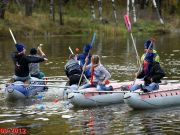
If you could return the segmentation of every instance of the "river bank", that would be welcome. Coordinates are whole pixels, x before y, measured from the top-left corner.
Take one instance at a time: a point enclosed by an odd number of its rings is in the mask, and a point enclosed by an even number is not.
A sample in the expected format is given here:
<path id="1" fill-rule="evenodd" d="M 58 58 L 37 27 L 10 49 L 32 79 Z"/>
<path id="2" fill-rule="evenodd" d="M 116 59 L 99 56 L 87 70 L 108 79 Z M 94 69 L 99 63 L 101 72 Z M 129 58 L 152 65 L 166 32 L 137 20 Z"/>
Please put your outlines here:
<path id="1" fill-rule="evenodd" d="M 112 22 L 104 23 L 104 24 L 98 20 L 92 21 L 91 22 L 89 17 L 69 16 L 68 15 L 64 16 L 64 25 L 60 25 L 58 20 L 54 21 L 51 20 L 47 14 L 39 13 L 34 12 L 32 16 L 25 16 L 20 12 L 16 14 L 10 12 L 6 12 L 6 17 L 4 20 L 0 20 L 0 33 L 1 37 L 8 37 L 9 33 L 8 28 L 10 27 L 16 35 L 17 36 L 25 37 L 30 36 L 47 36 L 68 35 L 86 35 L 95 31 L 97 32 L 110 34 L 111 35 L 115 34 L 118 35 L 123 35 L 127 33 L 126 27 L 125 27 L 124 23 L 123 16 L 118 20 L 118 24 L 116 24 Z M 165 25 L 160 24 L 159 20 L 154 20 L 148 19 L 144 20 L 140 19 L 135 23 L 132 24 L 132 27 L 133 33 L 143 34 L 147 33 L 158 34 L 163 34 L 170 33 L 176 30 L 179 24 L 178 17 L 175 18 L 177 19 L 173 20 L 172 21 L 172 17 L 165 21 Z"/>

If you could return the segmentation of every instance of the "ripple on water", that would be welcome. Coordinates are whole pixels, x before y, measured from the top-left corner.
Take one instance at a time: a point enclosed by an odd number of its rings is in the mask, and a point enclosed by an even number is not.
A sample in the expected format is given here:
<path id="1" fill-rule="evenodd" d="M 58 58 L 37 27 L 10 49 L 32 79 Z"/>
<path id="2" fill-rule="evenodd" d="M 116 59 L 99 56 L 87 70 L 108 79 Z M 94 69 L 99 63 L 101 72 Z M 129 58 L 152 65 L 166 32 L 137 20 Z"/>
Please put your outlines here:
<path id="1" fill-rule="evenodd" d="M 172 52 L 180 52 L 180 50 L 172 50 Z"/>
<path id="2" fill-rule="evenodd" d="M 9 123 L 16 122 L 16 120 L 10 119 L 8 120 L 6 120 L 0 121 L 0 123 Z"/>
<path id="3" fill-rule="evenodd" d="M 23 115 L 21 114 L 0 114 L 0 117 L 17 117 Z"/>
<path id="4" fill-rule="evenodd" d="M 26 111 L 28 112 L 24 111 L 23 114 L 28 115 L 33 115 L 37 113 L 34 111 Z"/>
<path id="5" fill-rule="evenodd" d="M 75 116 L 69 115 L 62 115 L 62 118 L 67 118 L 68 119 L 73 117 Z"/>
<path id="6" fill-rule="evenodd" d="M 45 121 L 49 121 L 49 118 L 45 118 L 41 117 L 40 118 L 36 118 L 33 120 L 40 120 Z"/>
<path id="7" fill-rule="evenodd" d="M 180 61 L 175 60 L 177 61 L 174 60 L 172 60 L 174 61 L 170 61 L 169 60 L 168 65 L 175 66 L 180 66 Z"/>

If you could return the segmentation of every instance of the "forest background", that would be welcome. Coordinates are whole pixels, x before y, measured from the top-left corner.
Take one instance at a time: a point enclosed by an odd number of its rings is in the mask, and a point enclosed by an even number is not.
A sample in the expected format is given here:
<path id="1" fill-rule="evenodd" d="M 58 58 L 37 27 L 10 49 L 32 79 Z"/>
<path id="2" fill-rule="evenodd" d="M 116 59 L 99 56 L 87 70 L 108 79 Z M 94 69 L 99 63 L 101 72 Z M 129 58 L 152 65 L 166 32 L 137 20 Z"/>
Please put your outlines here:
<path id="1" fill-rule="evenodd" d="M 154 0 L 157 5 L 157 9 L 153 4 L 153 0 L 0 0 L 0 37 L 5 37 L 9 36 L 8 27 L 12 28 L 18 36 L 42 36 L 73 35 L 78 35 L 87 34 L 91 33 L 95 31 L 100 32 L 105 32 L 110 34 L 114 33 L 118 34 L 122 34 L 127 32 L 126 28 L 124 24 L 123 16 L 128 13 L 132 22 L 133 32 L 142 33 L 154 33 L 163 34 L 173 32 L 179 32 L 180 22 L 180 0 Z M 164 24 L 160 23 L 160 18 L 163 18 Z M 136 21 L 133 20 L 134 14 L 136 17 Z M 128 7 L 127 1 L 130 2 Z"/>

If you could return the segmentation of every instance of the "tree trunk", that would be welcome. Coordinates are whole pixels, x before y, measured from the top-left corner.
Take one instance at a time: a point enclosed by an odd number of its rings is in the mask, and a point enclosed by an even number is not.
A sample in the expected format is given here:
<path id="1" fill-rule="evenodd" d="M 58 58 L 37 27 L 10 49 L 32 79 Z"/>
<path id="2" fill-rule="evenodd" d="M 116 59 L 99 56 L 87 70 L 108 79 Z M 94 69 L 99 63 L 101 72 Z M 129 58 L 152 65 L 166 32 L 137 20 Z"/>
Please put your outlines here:
<path id="1" fill-rule="evenodd" d="M 115 5 L 115 1 L 113 0 L 112 1 L 112 5 L 114 18 L 116 25 L 118 22 L 117 21 L 117 17 Z"/>
<path id="2" fill-rule="evenodd" d="M 32 0 L 26 0 L 24 1 L 25 3 L 25 16 L 32 16 L 32 12 L 33 2 Z"/>
<path id="3" fill-rule="evenodd" d="M 21 7 L 21 4 L 19 0 L 16 0 L 17 5 L 20 7 Z"/>
<path id="4" fill-rule="evenodd" d="M 145 0 L 141 0 L 139 1 L 140 3 L 140 9 L 144 9 L 146 1 Z"/>
<path id="5" fill-rule="evenodd" d="M 61 0 L 59 0 L 59 13 L 60 21 L 60 25 L 64 25 L 63 19 L 63 15 L 62 10 L 63 12 L 62 8 L 63 10 L 63 1 Z"/>
<path id="6" fill-rule="evenodd" d="M 162 6 L 162 0 L 156 0 L 157 5 L 159 12 L 160 16 L 162 16 L 162 8 L 161 10 Z"/>
<path id="7" fill-rule="evenodd" d="M 4 19 L 5 11 L 5 9 L 1 9 L 0 7 L 0 19 Z"/>
<path id="8" fill-rule="evenodd" d="M 66 4 L 70 1 L 68 0 L 63 0 L 65 5 Z"/>
<path id="9" fill-rule="evenodd" d="M 98 4 L 99 14 L 99 19 L 101 22 L 103 18 L 102 17 L 102 0 L 98 0 Z"/>
<path id="10" fill-rule="evenodd" d="M 94 2 L 96 1 L 92 0 L 89 0 L 90 8 L 92 18 L 93 22 L 96 18 L 95 11 Z"/>
<path id="11" fill-rule="evenodd" d="M 171 1 L 170 3 L 170 7 L 169 14 L 172 15 L 176 13 L 176 4 L 178 4 L 174 1 Z"/>
<path id="12" fill-rule="evenodd" d="M 0 19 L 4 19 L 5 15 L 5 9 L 8 2 L 8 0 L 0 0 Z"/>
<path id="13" fill-rule="evenodd" d="M 52 18 L 54 22 L 55 20 L 55 11 L 54 4 L 54 0 L 50 0 L 50 15 Z"/>

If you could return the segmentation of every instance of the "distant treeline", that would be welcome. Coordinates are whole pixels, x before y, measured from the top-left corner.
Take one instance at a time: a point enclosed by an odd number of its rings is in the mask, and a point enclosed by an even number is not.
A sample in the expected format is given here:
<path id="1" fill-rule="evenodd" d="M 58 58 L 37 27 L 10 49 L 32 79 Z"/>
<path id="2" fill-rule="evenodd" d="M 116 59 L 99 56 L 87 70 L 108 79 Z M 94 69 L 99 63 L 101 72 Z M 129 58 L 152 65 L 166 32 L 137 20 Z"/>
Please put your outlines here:
<path id="1" fill-rule="evenodd" d="M 5 14 L 6 10 L 7 10 L 12 13 L 23 12 L 25 16 L 32 16 L 34 11 L 35 12 L 41 12 L 49 14 L 51 17 L 51 19 L 55 20 L 55 14 L 59 14 L 60 19 L 60 23 L 63 24 L 63 15 L 67 12 L 71 14 L 70 11 L 72 11 L 71 7 L 72 8 L 73 6 L 73 9 L 79 11 L 83 14 L 84 13 L 88 13 L 90 14 L 88 15 L 93 17 L 93 8 L 98 12 L 96 16 L 100 16 L 101 15 L 106 16 L 109 12 L 110 11 L 115 13 L 115 11 L 119 13 L 122 8 L 125 10 L 127 6 L 127 2 L 128 0 L 0 0 L 0 19 L 4 19 L 6 17 Z M 157 4 L 157 5 L 160 15 L 164 16 L 167 15 L 176 15 L 180 14 L 180 1 L 178 0 L 154 0 Z M 141 16 L 141 12 L 144 12 L 144 10 L 153 11 L 154 13 L 153 0 L 129 0 L 129 1 L 130 3 L 134 1 L 135 8 L 137 13 L 138 12 Z M 132 9 L 132 7 L 130 4 L 130 9 Z M 111 4 L 113 3 L 114 5 Z"/>

